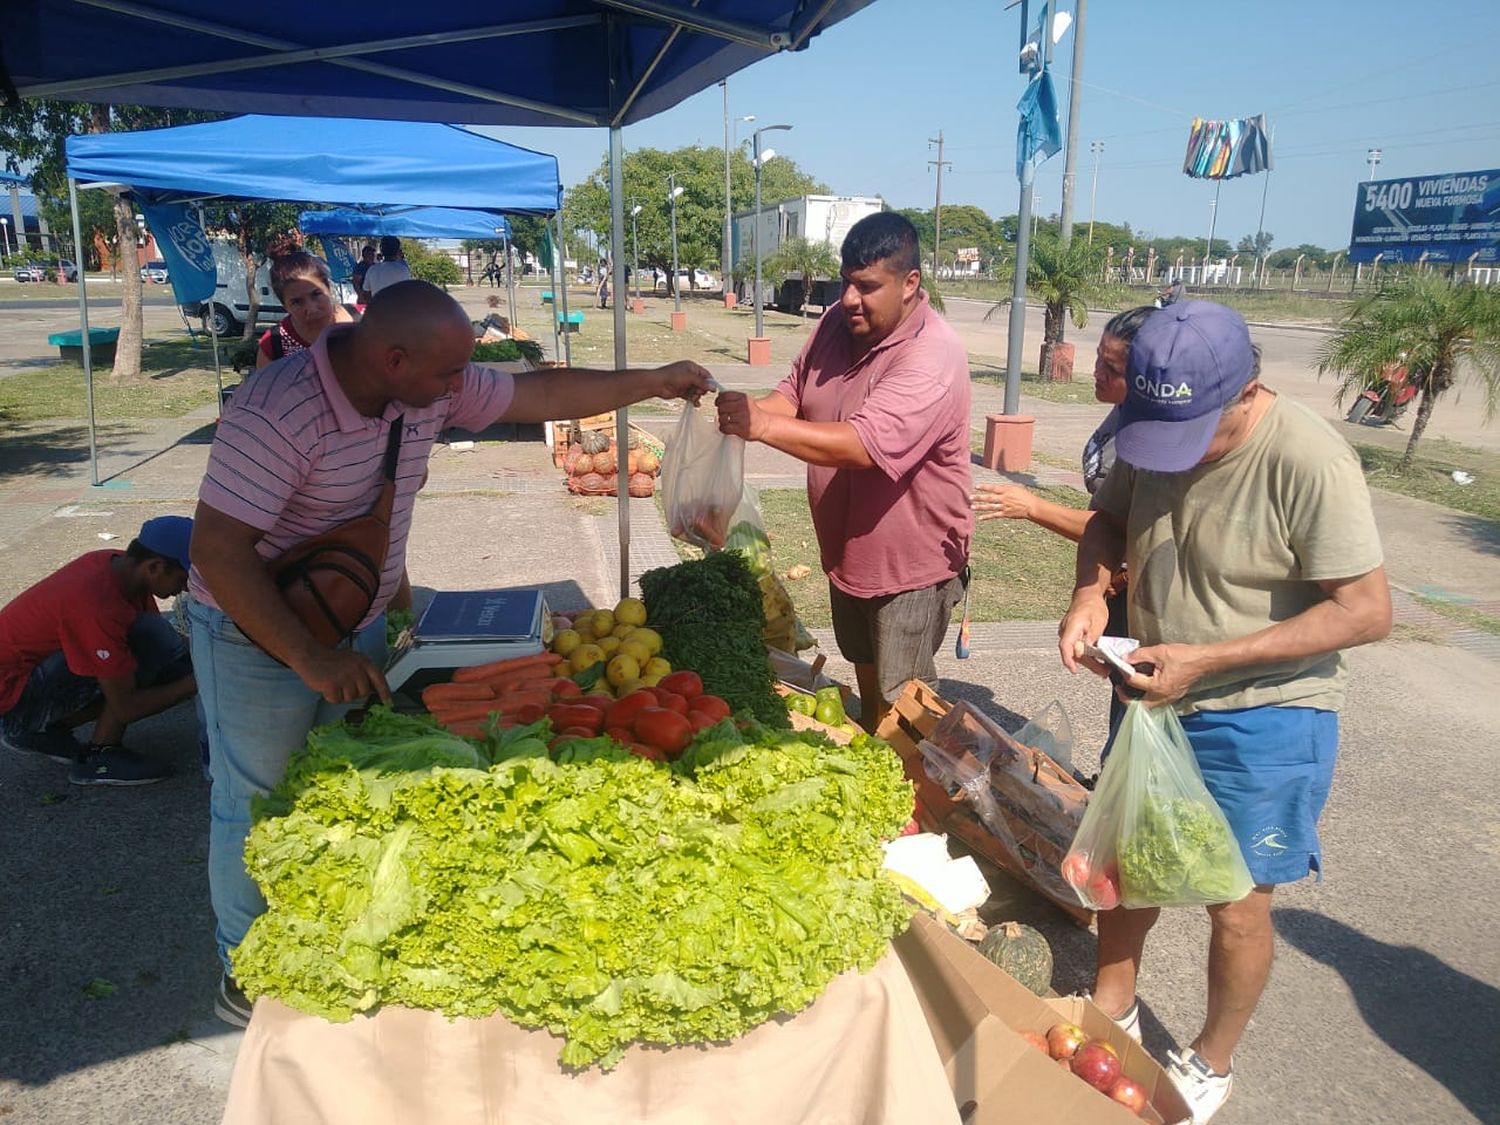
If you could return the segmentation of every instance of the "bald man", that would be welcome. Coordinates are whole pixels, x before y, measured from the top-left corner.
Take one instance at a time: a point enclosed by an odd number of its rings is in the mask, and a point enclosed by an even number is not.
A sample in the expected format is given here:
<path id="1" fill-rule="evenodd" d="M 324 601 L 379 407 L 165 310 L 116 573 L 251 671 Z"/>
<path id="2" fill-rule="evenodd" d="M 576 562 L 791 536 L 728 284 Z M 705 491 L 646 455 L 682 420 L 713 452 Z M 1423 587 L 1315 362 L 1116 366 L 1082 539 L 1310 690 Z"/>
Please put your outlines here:
<path id="1" fill-rule="evenodd" d="M 238 391 L 220 421 L 198 498 L 189 581 L 194 665 L 209 733 L 212 786 L 209 875 L 223 975 L 214 1009 L 227 1023 L 247 1023 L 250 1008 L 233 980 L 229 955 L 265 904 L 242 862 L 252 798 L 279 784 L 290 753 L 303 745 L 312 727 L 338 719 L 349 706 L 372 696 L 389 697 L 383 676 L 385 612 L 402 579 L 411 514 L 434 440 L 448 426 L 477 431 L 498 420 L 529 422 L 592 415 L 653 397 L 698 399 L 709 386 L 708 372 L 688 361 L 648 370 L 602 371 L 551 369 L 514 375 L 470 363 L 475 336 L 463 308 L 436 287 L 413 279 L 376 293 L 359 324 L 331 326 L 312 346 L 262 369 Z M 371 511 L 382 488 L 381 466 L 392 426 L 400 425 L 402 434 L 389 547 L 375 604 L 350 644 L 331 649 L 317 642 L 277 593 L 264 564 L 297 544 Z"/>

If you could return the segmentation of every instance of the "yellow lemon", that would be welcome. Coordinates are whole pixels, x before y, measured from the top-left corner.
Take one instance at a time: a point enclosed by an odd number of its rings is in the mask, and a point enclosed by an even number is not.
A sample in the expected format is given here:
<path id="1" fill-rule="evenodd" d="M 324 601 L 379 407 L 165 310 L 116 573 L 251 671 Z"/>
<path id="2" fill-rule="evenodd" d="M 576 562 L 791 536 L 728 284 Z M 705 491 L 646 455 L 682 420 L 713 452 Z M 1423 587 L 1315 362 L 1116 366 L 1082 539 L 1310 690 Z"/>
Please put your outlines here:
<path id="1" fill-rule="evenodd" d="M 589 640 L 594 639 L 594 633 L 592 617 L 591 613 L 585 613 L 576 618 L 571 629 L 584 639 Z"/>
<path id="2" fill-rule="evenodd" d="M 662 678 L 662 675 L 642 674 L 641 681 L 644 686 L 653 688 L 657 686 Z"/>
<path id="3" fill-rule="evenodd" d="M 616 605 L 614 612 L 616 622 L 637 626 L 645 625 L 647 620 L 647 611 L 643 602 L 639 599 L 626 597 Z"/>
<path id="4" fill-rule="evenodd" d="M 634 632 L 637 627 L 629 624 L 616 624 L 611 635 L 622 640 L 626 639 Z"/>
<path id="5" fill-rule="evenodd" d="M 606 672 L 606 677 L 611 684 L 617 686 L 626 682 L 638 679 L 640 675 L 640 667 L 636 660 L 628 655 L 617 655 L 609 662 Z"/>
<path id="6" fill-rule="evenodd" d="M 623 698 L 632 693 L 648 686 L 642 679 L 636 679 L 628 680 L 618 685 L 616 691 L 619 698 Z"/>
<path id="7" fill-rule="evenodd" d="M 658 655 L 662 649 L 662 639 L 656 631 L 648 628 L 638 628 L 631 636 L 632 640 L 638 641 L 647 647 L 652 656 Z"/>
<path id="8" fill-rule="evenodd" d="M 597 644 L 585 643 L 576 647 L 572 652 L 569 658 L 569 665 L 574 672 L 580 672 L 605 659 L 605 653 Z"/>
<path id="9" fill-rule="evenodd" d="M 618 652 L 632 657 L 644 668 L 652 658 L 649 649 L 643 644 L 632 639 L 627 639 L 621 643 Z"/>
<path id="10" fill-rule="evenodd" d="M 669 662 L 663 658 L 653 657 L 644 665 L 643 672 L 645 676 L 654 676 L 659 679 L 671 673 L 672 668 Z"/>
<path id="11" fill-rule="evenodd" d="M 606 635 L 599 638 L 596 642 L 598 646 L 602 649 L 607 656 L 611 656 L 615 654 L 623 643 L 617 638 L 612 635 Z"/>
<path id="12" fill-rule="evenodd" d="M 605 609 L 594 611 L 592 618 L 593 624 L 593 630 L 596 636 L 602 637 L 610 634 L 616 623 L 612 611 Z"/>
<path id="13" fill-rule="evenodd" d="M 579 633 L 572 629 L 565 629 L 558 632 L 552 641 L 552 648 L 555 653 L 567 657 L 583 642 Z"/>

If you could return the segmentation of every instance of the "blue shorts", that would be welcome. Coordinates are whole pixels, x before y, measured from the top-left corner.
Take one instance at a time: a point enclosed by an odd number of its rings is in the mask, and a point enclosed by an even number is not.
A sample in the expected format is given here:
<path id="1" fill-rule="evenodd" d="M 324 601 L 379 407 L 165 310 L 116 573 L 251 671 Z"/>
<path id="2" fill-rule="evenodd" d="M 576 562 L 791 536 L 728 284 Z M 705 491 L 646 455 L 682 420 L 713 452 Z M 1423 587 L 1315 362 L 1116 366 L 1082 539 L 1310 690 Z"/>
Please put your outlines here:
<path id="1" fill-rule="evenodd" d="M 1237 839 L 1256 885 L 1267 885 L 1299 881 L 1311 871 L 1321 875 L 1321 852 L 1316 825 L 1330 790 L 1338 742 L 1338 717 L 1336 712 L 1307 708 L 1267 706 L 1229 711 L 1201 711 L 1181 718 L 1206 784 L 1223 811 Z"/>

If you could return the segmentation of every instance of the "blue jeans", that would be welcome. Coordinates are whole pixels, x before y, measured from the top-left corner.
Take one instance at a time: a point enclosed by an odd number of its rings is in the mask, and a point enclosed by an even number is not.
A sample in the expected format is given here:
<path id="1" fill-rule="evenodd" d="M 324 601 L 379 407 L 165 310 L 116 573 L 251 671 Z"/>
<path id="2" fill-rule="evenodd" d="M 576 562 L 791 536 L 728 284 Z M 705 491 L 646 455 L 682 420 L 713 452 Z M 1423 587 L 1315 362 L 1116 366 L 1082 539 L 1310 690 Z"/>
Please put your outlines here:
<path id="1" fill-rule="evenodd" d="M 33 669 L 18 703 L 0 719 L 0 728 L 11 738 L 43 731 L 93 704 L 102 697 L 97 678 L 77 675 L 68 668 L 64 654 L 60 651 L 49 655 Z M 127 631 L 127 644 L 137 663 L 136 682 L 138 687 L 147 687 L 180 679 L 192 672 L 187 643 L 162 614 L 145 612 L 138 616 Z"/>
<path id="2" fill-rule="evenodd" d="M 353 705 L 329 705 L 294 672 L 255 647 L 222 611 L 196 602 L 187 609 L 192 632 L 192 654 L 210 747 L 211 800 L 209 878 L 218 952 L 226 973 L 231 971 L 229 952 L 242 941 L 252 921 L 265 910 L 264 900 L 244 864 L 244 844 L 251 824 L 250 805 L 252 797 L 269 792 L 282 780 L 290 754 L 304 746 L 308 732 L 316 726 L 339 720 Z M 385 623 L 383 614 L 358 634 L 353 645 L 380 666 L 385 655 Z"/>

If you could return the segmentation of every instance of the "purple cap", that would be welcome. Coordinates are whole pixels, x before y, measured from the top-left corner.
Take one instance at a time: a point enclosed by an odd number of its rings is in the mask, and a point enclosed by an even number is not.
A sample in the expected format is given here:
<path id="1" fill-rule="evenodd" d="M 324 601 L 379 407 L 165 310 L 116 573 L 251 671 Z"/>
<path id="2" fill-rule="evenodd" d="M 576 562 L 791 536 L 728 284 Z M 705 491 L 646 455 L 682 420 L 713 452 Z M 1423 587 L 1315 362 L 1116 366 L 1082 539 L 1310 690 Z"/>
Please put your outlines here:
<path id="1" fill-rule="evenodd" d="M 1136 468 L 1164 472 L 1183 472 L 1199 464 L 1209 447 L 1224 407 L 1233 402 L 1250 380 L 1255 362 L 1247 326 L 1236 311 L 1212 302 L 1189 301 L 1158 310 L 1146 319 L 1131 344 L 1127 369 L 1127 397 L 1119 408 L 1120 427 L 1115 438 L 1118 456 Z"/>
<path id="2" fill-rule="evenodd" d="M 193 527 L 192 519 L 181 516 L 162 516 L 149 519 L 143 524 L 136 538 L 146 548 L 156 554 L 175 560 L 185 569 L 190 568 L 189 548 Z"/>

